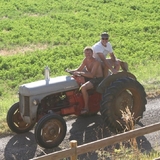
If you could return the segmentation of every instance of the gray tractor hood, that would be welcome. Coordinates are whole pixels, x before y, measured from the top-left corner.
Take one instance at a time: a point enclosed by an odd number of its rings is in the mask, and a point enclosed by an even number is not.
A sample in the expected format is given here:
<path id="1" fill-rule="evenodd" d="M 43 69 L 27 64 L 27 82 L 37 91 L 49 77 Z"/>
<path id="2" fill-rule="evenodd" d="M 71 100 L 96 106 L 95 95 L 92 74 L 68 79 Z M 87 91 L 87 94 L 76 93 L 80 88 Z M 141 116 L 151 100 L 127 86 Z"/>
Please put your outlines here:
<path id="1" fill-rule="evenodd" d="M 60 77 L 51 78 L 48 80 L 41 80 L 25 84 L 19 86 L 19 92 L 21 95 L 28 96 L 36 95 L 40 94 L 51 93 L 57 93 L 70 90 L 77 89 L 80 87 L 73 77 L 69 76 L 58 76 Z"/>

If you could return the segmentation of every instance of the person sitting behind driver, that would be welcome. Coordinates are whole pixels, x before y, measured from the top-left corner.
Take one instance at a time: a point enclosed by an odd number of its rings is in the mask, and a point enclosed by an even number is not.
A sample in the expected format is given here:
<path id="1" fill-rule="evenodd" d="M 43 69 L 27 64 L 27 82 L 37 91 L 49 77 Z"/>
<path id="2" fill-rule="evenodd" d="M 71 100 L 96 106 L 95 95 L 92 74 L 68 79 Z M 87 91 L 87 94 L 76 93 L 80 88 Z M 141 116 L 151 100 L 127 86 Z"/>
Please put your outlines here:
<path id="1" fill-rule="evenodd" d="M 88 46 L 84 48 L 84 54 L 85 58 L 82 61 L 82 62 L 78 68 L 74 70 L 72 70 L 73 75 L 80 75 L 88 79 L 88 78 L 90 79 L 81 86 L 81 91 L 83 96 L 84 102 L 84 107 L 82 111 L 81 110 L 81 114 L 85 114 L 88 113 L 89 110 L 88 103 L 89 96 L 87 90 L 94 88 L 96 88 L 100 83 L 103 79 L 103 72 L 102 67 L 100 62 L 93 57 L 93 51 L 92 47 L 88 47 Z M 86 68 L 86 69 L 84 72 L 84 68 Z"/>
<path id="2" fill-rule="evenodd" d="M 104 71 L 104 77 L 107 77 L 109 73 L 109 69 L 113 74 L 115 74 L 119 71 L 120 67 L 120 60 L 116 58 L 116 56 L 114 55 L 111 43 L 109 41 L 109 34 L 105 32 L 104 31 L 101 35 L 101 39 L 97 43 L 92 46 L 93 50 L 93 55 L 97 60 L 101 61 L 102 66 Z M 110 58 L 106 58 L 107 55 L 110 55 Z"/>

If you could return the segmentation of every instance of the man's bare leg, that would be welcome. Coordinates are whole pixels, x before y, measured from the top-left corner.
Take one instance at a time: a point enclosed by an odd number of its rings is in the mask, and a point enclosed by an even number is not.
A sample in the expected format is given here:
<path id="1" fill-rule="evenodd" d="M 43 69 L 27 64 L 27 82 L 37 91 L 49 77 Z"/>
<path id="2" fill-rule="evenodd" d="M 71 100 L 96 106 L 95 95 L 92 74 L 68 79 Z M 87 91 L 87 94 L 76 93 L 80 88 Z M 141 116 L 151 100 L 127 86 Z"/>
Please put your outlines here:
<path id="1" fill-rule="evenodd" d="M 87 90 L 93 88 L 93 84 L 92 83 L 88 81 L 87 83 L 86 81 L 86 83 L 82 85 L 81 90 L 83 96 L 84 102 L 84 108 L 87 112 L 89 110 L 88 105 L 88 100 L 89 98 Z"/>
<path id="2" fill-rule="evenodd" d="M 118 59 L 115 63 L 114 61 L 114 69 L 118 70 L 117 71 L 117 73 L 120 69 L 120 61 Z"/>
<path id="3" fill-rule="evenodd" d="M 107 66 L 104 66 L 104 63 L 101 63 L 103 72 L 103 77 L 107 77 L 109 72 L 109 70 Z"/>
<path id="4" fill-rule="evenodd" d="M 104 75 L 104 77 L 107 77 L 109 73 L 109 71 L 108 67 L 104 67 L 103 71 Z"/>
<path id="5" fill-rule="evenodd" d="M 115 68 L 113 69 L 116 69 L 117 73 L 120 69 L 120 60 L 118 58 L 115 62 L 113 61 L 111 60 L 113 59 L 106 59 L 108 63 L 111 63 L 109 64 Z"/>

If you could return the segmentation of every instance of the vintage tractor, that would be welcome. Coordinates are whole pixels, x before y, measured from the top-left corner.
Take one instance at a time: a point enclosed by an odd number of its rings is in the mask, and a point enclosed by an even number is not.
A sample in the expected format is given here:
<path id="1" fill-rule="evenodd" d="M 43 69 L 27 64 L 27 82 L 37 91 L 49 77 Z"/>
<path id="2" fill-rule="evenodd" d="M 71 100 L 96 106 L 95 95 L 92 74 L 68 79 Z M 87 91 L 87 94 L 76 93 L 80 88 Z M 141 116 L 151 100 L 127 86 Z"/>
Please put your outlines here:
<path id="1" fill-rule="evenodd" d="M 61 76 L 53 78 L 49 78 L 48 72 L 46 69 L 45 75 L 45 79 L 30 83 L 24 84 L 19 87 L 19 102 L 12 105 L 8 112 L 7 117 L 7 122 L 10 129 L 18 134 L 30 131 L 35 125 L 35 136 L 37 143 L 41 146 L 45 148 L 52 148 L 58 146 L 63 140 L 66 134 L 67 127 L 63 116 L 74 114 L 78 116 L 81 115 L 81 111 L 84 105 L 82 94 L 79 88 L 84 81 L 84 77 L 71 75 Z M 131 112 L 134 116 L 135 122 L 142 118 L 146 103 L 146 94 L 142 85 L 137 81 L 135 76 L 129 72 L 125 71 L 122 71 L 118 73 L 109 76 L 102 81 L 96 90 L 94 89 L 88 91 L 89 95 L 89 111 L 88 115 L 93 115 L 100 111 L 105 124 L 114 132 L 123 132 L 125 127 L 126 123 L 122 118 L 122 111 L 126 111 L 125 110 L 127 106 Z"/>

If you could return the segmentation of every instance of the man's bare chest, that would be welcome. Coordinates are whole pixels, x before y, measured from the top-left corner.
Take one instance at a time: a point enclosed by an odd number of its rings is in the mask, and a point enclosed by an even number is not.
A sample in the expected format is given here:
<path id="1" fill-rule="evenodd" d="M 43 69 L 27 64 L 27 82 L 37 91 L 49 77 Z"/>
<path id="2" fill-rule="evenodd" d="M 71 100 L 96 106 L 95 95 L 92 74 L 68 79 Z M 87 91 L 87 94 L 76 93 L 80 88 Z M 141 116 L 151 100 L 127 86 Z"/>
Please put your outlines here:
<path id="1" fill-rule="evenodd" d="M 91 71 L 94 65 L 95 64 L 91 62 L 87 64 L 86 67 L 88 71 Z"/>

